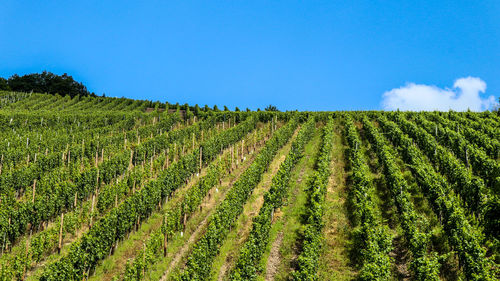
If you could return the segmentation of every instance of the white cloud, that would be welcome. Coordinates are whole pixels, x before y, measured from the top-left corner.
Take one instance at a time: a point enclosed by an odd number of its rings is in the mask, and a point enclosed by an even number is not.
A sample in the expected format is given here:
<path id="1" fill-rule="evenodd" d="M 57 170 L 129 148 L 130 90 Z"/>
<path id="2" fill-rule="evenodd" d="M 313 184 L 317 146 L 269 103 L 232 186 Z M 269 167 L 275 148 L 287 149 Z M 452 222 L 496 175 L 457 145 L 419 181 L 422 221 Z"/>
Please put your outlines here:
<path id="1" fill-rule="evenodd" d="M 446 111 L 450 110 L 461 111 L 465 111 L 469 109 L 473 111 L 480 111 L 490 109 L 495 105 L 495 99 L 492 95 L 486 98 L 482 98 L 480 94 L 485 92 L 486 88 L 486 83 L 479 78 L 469 76 L 465 78 L 460 78 L 456 80 L 452 88 L 447 88 L 443 89 L 436 86 L 410 83 L 402 87 L 393 89 L 384 93 L 383 98 L 382 105 L 385 110 L 395 110 L 430 111 L 435 110 Z"/>

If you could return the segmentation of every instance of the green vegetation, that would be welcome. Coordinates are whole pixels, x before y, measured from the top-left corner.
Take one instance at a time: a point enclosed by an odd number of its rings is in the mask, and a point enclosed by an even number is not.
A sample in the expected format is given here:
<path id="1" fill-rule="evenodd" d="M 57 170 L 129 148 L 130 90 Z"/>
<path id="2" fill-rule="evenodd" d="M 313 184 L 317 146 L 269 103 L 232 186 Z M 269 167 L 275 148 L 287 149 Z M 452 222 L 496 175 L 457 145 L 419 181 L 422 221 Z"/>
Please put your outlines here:
<path id="1" fill-rule="evenodd" d="M 500 169 L 500 119 L 495 112 L 281 112 L 271 105 L 260 111 L 177 104 L 93 96 L 70 77 L 43 73 L 0 80 L 0 170 L 0 280 L 383 280 L 495 280 L 499 279 Z M 42 88 L 27 89 L 30 80 Z"/>

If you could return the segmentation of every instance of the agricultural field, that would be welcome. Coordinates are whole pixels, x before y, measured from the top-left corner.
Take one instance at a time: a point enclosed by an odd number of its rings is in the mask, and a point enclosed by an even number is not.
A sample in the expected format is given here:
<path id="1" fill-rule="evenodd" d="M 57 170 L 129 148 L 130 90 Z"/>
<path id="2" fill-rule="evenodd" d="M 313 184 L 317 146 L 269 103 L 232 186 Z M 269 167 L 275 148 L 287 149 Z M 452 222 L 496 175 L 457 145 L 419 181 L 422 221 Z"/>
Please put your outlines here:
<path id="1" fill-rule="evenodd" d="M 280 280 L 500 280 L 500 116 L 493 112 L 317 112 L 235 111 L 119 98 L 0 92 L 0 280 Z"/>

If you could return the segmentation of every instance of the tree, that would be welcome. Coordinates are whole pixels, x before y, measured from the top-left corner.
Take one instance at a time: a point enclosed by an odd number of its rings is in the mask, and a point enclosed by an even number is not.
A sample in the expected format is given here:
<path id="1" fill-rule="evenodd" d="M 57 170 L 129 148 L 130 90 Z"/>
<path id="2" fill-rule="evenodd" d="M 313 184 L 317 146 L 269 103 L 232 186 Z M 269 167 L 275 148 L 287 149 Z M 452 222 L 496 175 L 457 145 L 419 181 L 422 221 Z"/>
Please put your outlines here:
<path id="1" fill-rule="evenodd" d="M 229 109 L 225 104 L 224 107 L 224 111 L 229 111 Z"/>
<path id="2" fill-rule="evenodd" d="M 0 90 L 9 91 L 10 89 L 9 84 L 8 86 L 7 80 L 1 77 L 0 78 Z"/>
<path id="3" fill-rule="evenodd" d="M 54 94 L 58 94 L 63 96 L 68 95 L 72 97 L 79 96 L 87 96 L 91 94 L 83 84 L 74 80 L 72 76 L 70 76 L 65 73 L 62 75 L 58 75 L 45 71 L 41 73 L 34 73 L 21 76 L 15 74 L 8 78 L 7 83 L 10 90 L 20 92 L 34 92 Z"/>
<path id="4" fill-rule="evenodd" d="M 215 112 L 220 111 L 218 107 L 216 106 L 218 105 L 214 105 L 213 110 L 213 111 L 217 111 Z"/>
<path id="5" fill-rule="evenodd" d="M 201 110 L 198 104 L 196 104 L 194 108 L 194 113 L 197 117 L 198 115 L 199 117 Z"/>
<path id="6" fill-rule="evenodd" d="M 271 105 L 268 105 L 265 109 L 265 111 L 279 111 L 276 106 L 269 104 Z"/>

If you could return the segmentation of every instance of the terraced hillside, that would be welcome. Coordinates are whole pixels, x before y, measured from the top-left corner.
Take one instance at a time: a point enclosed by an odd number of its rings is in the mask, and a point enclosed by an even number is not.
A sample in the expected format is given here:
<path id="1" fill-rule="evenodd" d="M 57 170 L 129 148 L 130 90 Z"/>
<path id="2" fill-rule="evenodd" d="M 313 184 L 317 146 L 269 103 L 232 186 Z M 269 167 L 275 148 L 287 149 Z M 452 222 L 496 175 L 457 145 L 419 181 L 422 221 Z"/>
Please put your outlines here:
<path id="1" fill-rule="evenodd" d="M 500 118 L 494 112 L 331 112 L 221 111 L 203 107 L 104 97 L 75 97 L 27 93 L 0 92 L 0 280 L 495 280 L 499 279 L 500 189 Z"/>

